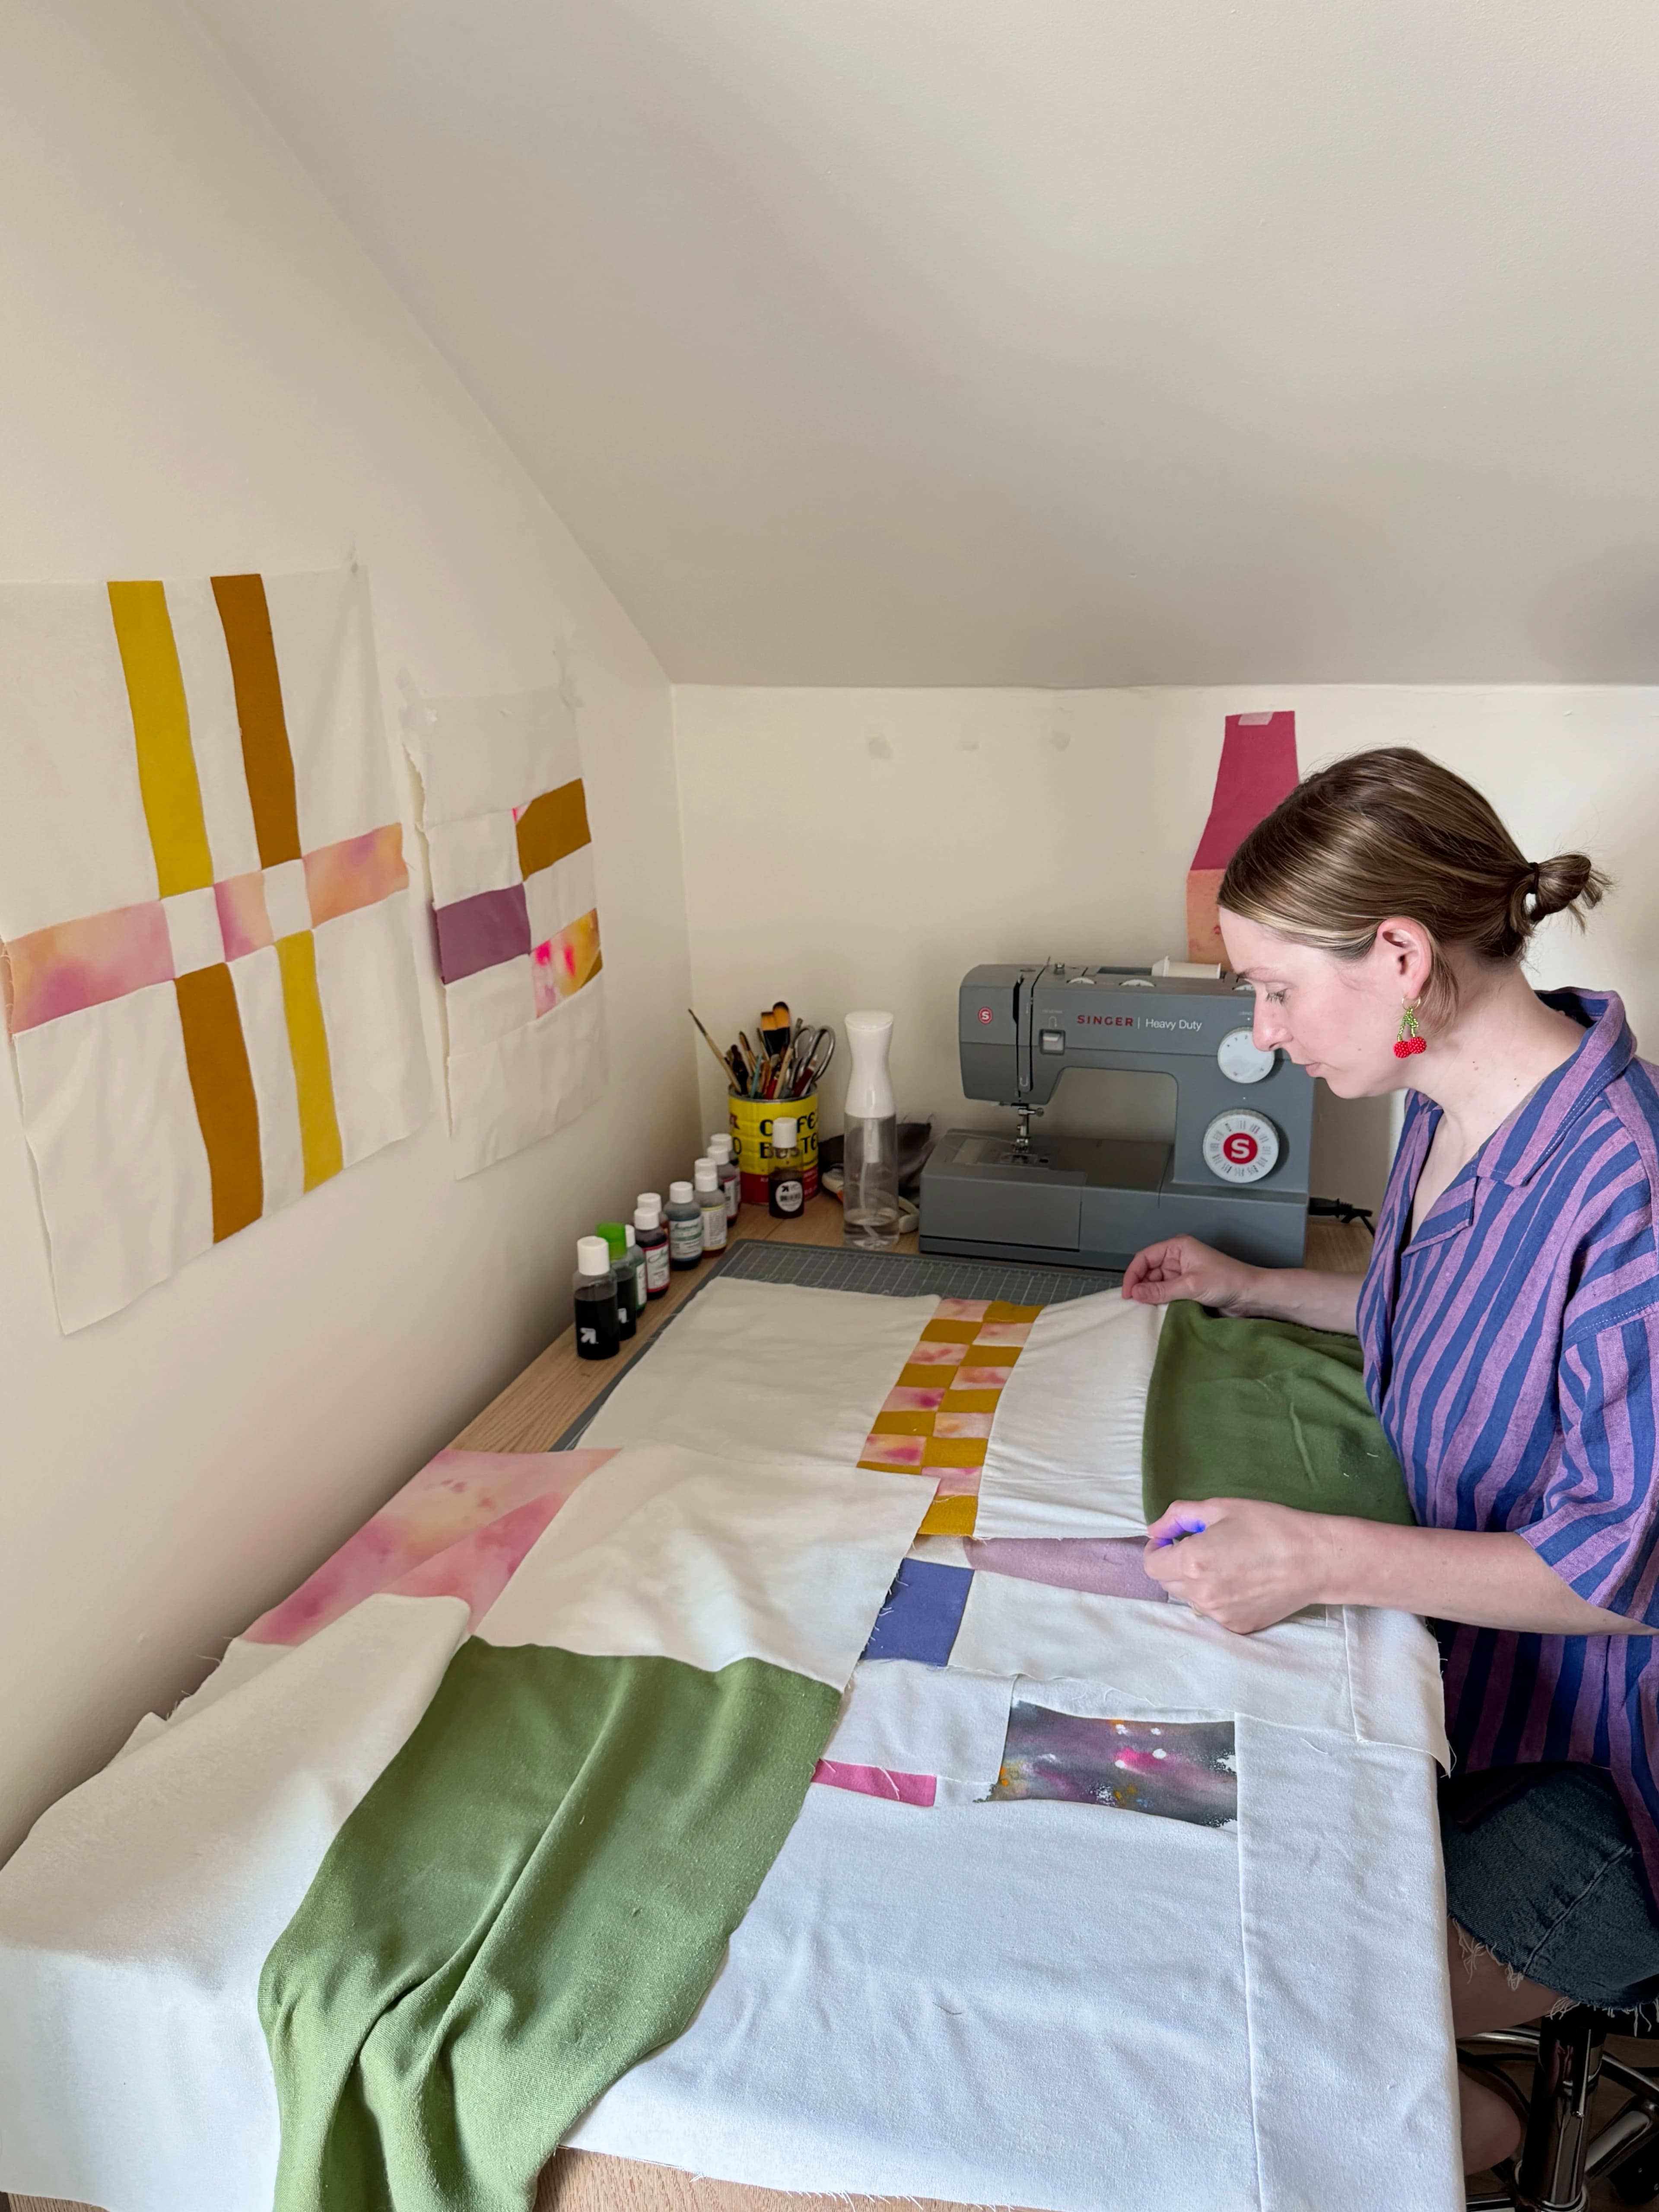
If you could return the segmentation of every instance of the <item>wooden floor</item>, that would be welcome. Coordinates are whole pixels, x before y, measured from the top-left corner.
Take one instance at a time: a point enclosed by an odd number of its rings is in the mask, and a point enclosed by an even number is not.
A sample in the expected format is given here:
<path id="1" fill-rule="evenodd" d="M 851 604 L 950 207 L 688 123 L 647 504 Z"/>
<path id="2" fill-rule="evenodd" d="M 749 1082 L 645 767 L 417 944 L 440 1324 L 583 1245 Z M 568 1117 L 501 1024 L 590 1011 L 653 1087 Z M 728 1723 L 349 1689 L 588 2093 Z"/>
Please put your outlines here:
<path id="1" fill-rule="evenodd" d="M 543 2178 L 534 2212 L 852 2212 L 890 2200 L 783 2193 L 692 2176 L 673 2169 L 586 2153 L 561 2150 Z M 453 1439 L 458 1447 L 480 1450 L 529 1451 L 548 1449 L 594 1395 L 629 1364 L 582 1362 L 575 1356 L 574 1331 L 566 1330 Z M 796 1243 L 838 1246 L 842 1241 L 842 1209 L 833 1198 L 820 1194 L 794 1223 L 775 1220 L 760 1208 L 744 1206 L 732 1232 L 738 1238 L 773 1237 Z M 1369 1258 L 1370 1238 L 1362 1226 L 1309 1222 L 1307 1264 L 1333 1272 L 1362 1273 Z M 672 1275 L 669 1292 L 647 1310 L 629 1361 L 705 1276 L 702 1269 Z M 13 2196 L 14 2212 L 85 2212 L 57 2201 Z M 900 1239 L 896 1250 L 912 1253 L 918 1248 L 914 1236 Z M 933 2212 L 922 2200 L 904 2199 L 919 2212 Z"/>

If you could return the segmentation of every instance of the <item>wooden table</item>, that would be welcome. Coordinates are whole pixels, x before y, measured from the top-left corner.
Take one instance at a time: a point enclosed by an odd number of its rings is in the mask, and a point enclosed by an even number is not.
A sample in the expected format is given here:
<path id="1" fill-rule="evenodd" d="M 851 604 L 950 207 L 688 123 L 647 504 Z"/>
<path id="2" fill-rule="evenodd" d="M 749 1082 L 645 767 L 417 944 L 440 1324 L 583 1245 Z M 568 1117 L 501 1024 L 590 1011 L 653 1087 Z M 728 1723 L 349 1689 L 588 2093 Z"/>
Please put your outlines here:
<path id="1" fill-rule="evenodd" d="M 892 2212 L 892 2200 L 779 2192 L 691 2175 L 675 2169 L 587 2152 L 561 2150 L 544 2175 L 534 2212 Z M 638 1357 L 653 1334 L 708 1275 L 702 1268 L 672 1274 L 669 1291 L 647 1309 L 626 1360 L 598 1363 L 578 1360 L 573 1328 L 565 1331 L 454 1438 L 456 1447 L 479 1450 L 528 1451 L 549 1449 L 593 1397 Z M 773 1219 L 763 1209 L 744 1206 L 731 1231 L 734 1239 L 772 1238 L 794 1243 L 838 1247 L 842 1243 L 842 1208 L 833 1198 L 820 1194 L 793 1223 Z M 1362 1225 L 1309 1222 L 1307 1264 L 1333 1272 L 1362 1273 L 1369 1258 L 1370 1239 Z M 86 2212 L 86 2208 L 13 2195 L 13 2212 Z M 924 2200 L 905 2199 L 914 2212 L 962 2212 L 959 2207 L 930 2207 Z M 898 1240 L 897 1252 L 915 1252 L 918 1240 L 913 1235 Z"/>

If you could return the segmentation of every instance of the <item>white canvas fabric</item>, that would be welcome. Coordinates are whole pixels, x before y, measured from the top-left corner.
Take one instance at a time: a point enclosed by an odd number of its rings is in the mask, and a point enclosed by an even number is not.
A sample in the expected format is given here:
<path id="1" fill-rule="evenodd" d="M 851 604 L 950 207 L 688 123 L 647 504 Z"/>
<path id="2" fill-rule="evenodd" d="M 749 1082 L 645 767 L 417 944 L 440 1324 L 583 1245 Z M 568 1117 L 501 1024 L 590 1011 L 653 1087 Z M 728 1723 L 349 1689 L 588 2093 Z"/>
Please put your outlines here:
<path id="1" fill-rule="evenodd" d="M 472 1035 L 472 1028 L 451 1029 L 447 1065 L 453 1167 L 460 1180 L 542 1139 L 576 1119 L 604 1095 L 607 1074 L 605 982 L 601 974 L 569 1000 L 471 1049 L 459 1048 L 459 1034 Z"/>
<path id="2" fill-rule="evenodd" d="M 582 1484 L 538 1540 L 476 1632 L 495 1644 L 538 1644 L 599 1656 L 665 1656 L 710 1670 L 752 1656 L 844 1689 L 928 1502 L 926 1488 L 911 1477 L 775 1459 L 723 1460 L 661 1444 L 624 1449 Z"/>
<path id="3" fill-rule="evenodd" d="M 410 696 L 404 718 L 404 742 L 422 786 L 422 820 L 427 824 L 452 823 L 508 811 L 539 792 L 556 788 L 580 776 L 580 745 L 574 714 L 562 688 L 546 685 L 521 694 L 430 701 Z"/>
<path id="4" fill-rule="evenodd" d="M 217 1676 L 165 1727 L 153 1724 L 105 1770 L 46 1813 L 0 1875 L 0 2172 L 9 2190 L 125 2212 L 270 2212 L 277 2165 L 278 2122 L 274 2082 L 256 2008 L 258 1973 L 345 1819 L 414 1729 L 468 1626 L 461 1600 L 374 1596 L 295 1650 L 237 1666 L 212 1696 Z"/>
<path id="5" fill-rule="evenodd" d="M 981 1795 L 995 1782 L 1000 1769 L 1014 1683 L 1009 1676 L 980 1675 L 902 1660 L 862 1662 L 854 1673 L 840 1722 L 823 1756 L 831 1762 L 920 1774 L 972 1784 Z"/>
<path id="6" fill-rule="evenodd" d="M 732 1943 L 726 1966 L 687 2033 L 616 2083 L 574 2132 L 573 2144 L 760 2186 L 1033 2207 L 1048 2212 L 1455 2212 L 1462 2203 L 1439 1912 L 1431 1765 L 1421 1757 L 1240 1723 L 1240 1826 L 1220 1832 L 1098 1807 L 1039 1802 L 915 1808 L 816 1788 Z M 1382 2016 L 1412 2025 L 1407 2035 L 1368 2033 Z"/>
<path id="7" fill-rule="evenodd" d="M 977 1538 L 1104 1538 L 1146 1535 L 1142 1502 L 1141 1444 L 1145 1402 L 1165 1310 L 1142 1306 L 1114 1291 L 1046 1307 L 1036 1318 L 999 1401 L 981 1478 L 975 1532 Z"/>
<path id="8" fill-rule="evenodd" d="M 1357 1621 L 1351 1633 L 1344 1608 L 1314 1608 L 1252 1636 L 1237 1636 L 1176 1603 L 1163 1606 L 1060 1589 L 1002 1576 L 975 1575 L 950 1662 L 979 1674 L 1009 1668 L 1037 1681 L 1089 1685 L 1107 1704 L 1064 1709 L 1106 1711 L 1115 1698 L 1126 1714 L 1194 1712 L 1237 1713 L 1407 1747 L 1448 1763 L 1437 1650 L 1420 1622 L 1405 1614 Z"/>
<path id="9" fill-rule="evenodd" d="M 1418 1752 L 1352 1742 L 1245 1717 L 1237 1722 L 1241 1888 L 1255 2134 L 1265 2212 L 1408 2212 L 1408 2208 L 1461 2208 L 1463 2202 L 1434 1763 Z"/>
<path id="10" fill-rule="evenodd" d="M 582 1434 L 583 1445 L 607 1446 L 666 1440 L 722 1458 L 754 1459 L 786 1447 L 792 1457 L 836 1467 L 854 1467 L 863 1454 L 872 1424 L 939 1303 L 932 1297 L 892 1297 L 720 1278 L 699 1291 L 623 1379 Z M 924 1510 L 933 1486 L 907 1475 L 921 1494 Z"/>

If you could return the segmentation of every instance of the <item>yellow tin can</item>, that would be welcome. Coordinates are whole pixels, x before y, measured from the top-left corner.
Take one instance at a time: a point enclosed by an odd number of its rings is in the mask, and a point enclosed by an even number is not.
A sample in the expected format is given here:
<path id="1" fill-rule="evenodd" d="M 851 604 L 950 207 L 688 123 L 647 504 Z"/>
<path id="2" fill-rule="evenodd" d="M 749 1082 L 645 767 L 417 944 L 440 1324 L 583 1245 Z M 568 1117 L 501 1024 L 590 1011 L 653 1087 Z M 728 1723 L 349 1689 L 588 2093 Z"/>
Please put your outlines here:
<path id="1" fill-rule="evenodd" d="M 770 1139 L 775 1117 L 793 1117 L 798 1122 L 797 1142 L 792 1157 L 801 1167 L 805 1199 L 815 1197 L 818 1188 L 817 1116 L 818 1101 L 815 1092 L 798 1100 L 756 1100 L 733 1097 L 729 1099 L 729 1121 L 735 1157 L 741 1172 L 741 1193 L 744 1202 L 764 1206 L 768 1202 L 768 1182 L 777 1158 Z"/>

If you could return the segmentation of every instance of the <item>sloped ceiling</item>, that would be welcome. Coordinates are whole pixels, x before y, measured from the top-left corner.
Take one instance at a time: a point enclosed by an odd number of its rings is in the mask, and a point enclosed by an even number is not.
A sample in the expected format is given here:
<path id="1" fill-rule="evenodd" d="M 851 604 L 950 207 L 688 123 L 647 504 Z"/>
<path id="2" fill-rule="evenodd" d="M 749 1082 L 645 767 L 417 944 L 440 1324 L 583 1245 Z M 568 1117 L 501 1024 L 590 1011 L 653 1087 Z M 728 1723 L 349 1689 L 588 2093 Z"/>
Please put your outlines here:
<path id="1" fill-rule="evenodd" d="M 191 0 L 191 10 L 500 427 L 678 679 L 735 683 L 1130 684 L 1266 680 L 1654 680 L 1659 669 L 1659 8 L 1644 0 Z"/>

